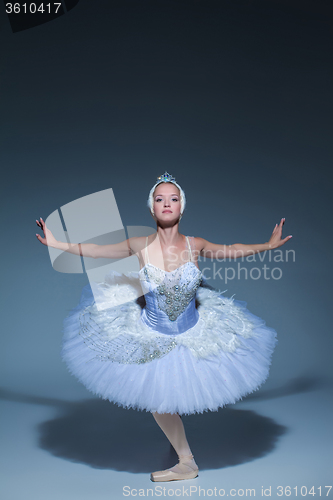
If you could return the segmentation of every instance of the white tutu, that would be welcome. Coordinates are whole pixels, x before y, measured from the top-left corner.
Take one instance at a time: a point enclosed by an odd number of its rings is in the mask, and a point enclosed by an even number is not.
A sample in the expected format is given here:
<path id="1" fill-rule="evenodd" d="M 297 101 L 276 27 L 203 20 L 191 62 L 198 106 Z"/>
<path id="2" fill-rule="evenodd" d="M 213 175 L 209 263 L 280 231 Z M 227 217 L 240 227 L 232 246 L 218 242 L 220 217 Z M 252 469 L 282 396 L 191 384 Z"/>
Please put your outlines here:
<path id="1" fill-rule="evenodd" d="M 275 330 L 266 326 L 265 321 L 246 310 L 246 303 L 226 297 L 220 292 L 200 284 L 202 274 L 191 261 L 171 274 L 149 265 L 139 272 L 126 275 L 109 274 L 103 283 L 96 288 L 104 298 L 104 308 L 97 308 L 90 286 L 84 287 L 79 304 L 65 320 L 61 355 L 69 370 L 88 390 L 101 397 L 126 408 L 167 413 L 189 414 L 217 409 L 231 403 L 258 389 L 268 376 L 271 356 L 277 342 Z M 136 299 L 141 284 L 147 301 Z"/>

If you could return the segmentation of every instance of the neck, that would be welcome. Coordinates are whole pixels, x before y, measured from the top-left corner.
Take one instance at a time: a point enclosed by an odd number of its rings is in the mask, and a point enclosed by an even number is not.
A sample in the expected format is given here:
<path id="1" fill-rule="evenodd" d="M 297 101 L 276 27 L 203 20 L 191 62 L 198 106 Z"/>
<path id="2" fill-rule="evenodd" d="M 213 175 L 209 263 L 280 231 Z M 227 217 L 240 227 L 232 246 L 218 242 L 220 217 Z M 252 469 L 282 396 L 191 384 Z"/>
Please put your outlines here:
<path id="1" fill-rule="evenodd" d="M 162 245 L 168 245 L 168 246 L 176 243 L 183 237 L 179 232 L 178 228 L 179 224 L 178 223 L 174 225 L 169 227 L 161 227 L 158 223 L 157 228 L 157 236 L 160 241 Z"/>

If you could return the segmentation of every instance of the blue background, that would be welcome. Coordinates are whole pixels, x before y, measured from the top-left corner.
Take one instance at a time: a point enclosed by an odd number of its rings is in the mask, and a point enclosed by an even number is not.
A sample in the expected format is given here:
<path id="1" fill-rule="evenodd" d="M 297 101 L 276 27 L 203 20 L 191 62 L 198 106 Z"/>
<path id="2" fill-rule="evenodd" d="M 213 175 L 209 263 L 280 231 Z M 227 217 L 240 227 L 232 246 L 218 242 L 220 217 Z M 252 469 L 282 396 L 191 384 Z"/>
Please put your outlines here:
<path id="1" fill-rule="evenodd" d="M 60 358 L 62 320 L 77 303 L 87 276 L 54 272 L 46 248 L 37 242 L 35 218 L 46 216 L 71 200 L 113 187 L 124 226 L 152 226 L 152 220 L 146 206 L 147 195 L 157 176 L 168 170 L 186 191 L 187 205 L 180 229 L 184 234 L 200 236 L 216 243 L 262 243 L 268 240 L 276 222 L 285 217 L 284 235 L 294 236 L 283 248 L 295 250 L 295 260 L 276 264 L 284 271 L 281 280 L 215 280 L 213 285 L 248 303 L 249 309 L 277 330 L 279 343 L 273 357 L 270 378 L 262 389 L 236 405 L 217 412 L 183 418 L 201 473 L 193 485 L 242 488 L 255 487 L 259 496 L 261 486 L 276 486 L 329 485 L 332 441 L 330 418 L 332 409 L 331 260 L 332 70 L 331 7 L 328 2 L 298 1 L 128 0 L 92 2 L 81 0 L 75 8 L 51 22 L 13 34 L 3 9 L 0 14 L 1 74 L 1 177 L 2 268 L 1 403 L 4 462 L 2 488 L 7 498 L 59 499 L 122 498 L 122 486 L 153 488 L 148 472 L 173 465 L 177 458 L 150 415 L 123 409 L 94 397 L 69 374 Z M 266 256 L 264 263 L 274 268 Z"/>

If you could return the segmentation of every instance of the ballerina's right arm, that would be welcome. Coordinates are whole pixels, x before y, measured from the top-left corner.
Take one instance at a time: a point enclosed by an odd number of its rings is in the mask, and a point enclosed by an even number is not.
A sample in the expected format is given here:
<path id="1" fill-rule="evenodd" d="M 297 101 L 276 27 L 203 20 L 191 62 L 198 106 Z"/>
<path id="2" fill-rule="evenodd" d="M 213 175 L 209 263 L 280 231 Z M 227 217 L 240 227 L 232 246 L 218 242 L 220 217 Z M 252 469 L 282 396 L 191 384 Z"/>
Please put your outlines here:
<path id="1" fill-rule="evenodd" d="M 83 244 L 79 243 L 73 244 L 56 240 L 51 231 L 47 228 L 45 223 L 41 217 L 40 220 L 36 220 L 37 225 L 41 228 L 44 234 L 44 237 L 36 233 L 37 239 L 43 244 L 75 255 L 79 255 L 96 259 L 97 258 L 103 258 L 118 259 L 130 256 L 137 252 L 137 240 L 140 238 L 131 238 L 116 244 L 105 245 L 89 244 Z"/>

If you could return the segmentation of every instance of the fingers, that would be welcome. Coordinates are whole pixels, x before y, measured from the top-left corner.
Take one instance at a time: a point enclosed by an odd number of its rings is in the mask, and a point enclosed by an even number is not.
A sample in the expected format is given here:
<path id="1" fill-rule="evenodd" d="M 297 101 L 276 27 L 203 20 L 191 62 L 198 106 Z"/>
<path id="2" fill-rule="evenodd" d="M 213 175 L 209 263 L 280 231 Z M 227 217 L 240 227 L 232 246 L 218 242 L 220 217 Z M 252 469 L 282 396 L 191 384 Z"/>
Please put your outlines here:
<path id="1" fill-rule="evenodd" d="M 282 217 L 279 224 L 275 224 L 275 226 L 273 230 L 272 236 L 270 241 L 274 241 L 277 246 L 277 247 L 281 246 L 291 239 L 292 235 L 287 236 L 283 239 L 281 238 L 282 234 L 282 228 L 284 224 L 286 219 Z"/>
<path id="2" fill-rule="evenodd" d="M 45 223 L 41 217 L 40 218 L 38 221 L 36 218 L 36 222 L 37 224 L 43 231 L 44 232 L 45 227 Z"/>
<path id="3" fill-rule="evenodd" d="M 45 223 L 41 217 L 40 218 L 38 221 L 36 218 L 36 223 L 38 226 L 43 232 L 45 238 L 45 227 L 46 229 Z M 36 236 L 39 241 L 44 244 L 44 239 L 40 234 L 36 233 Z"/>
<path id="4" fill-rule="evenodd" d="M 285 218 L 282 218 L 279 224 L 276 224 L 274 228 L 273 232 L 277 230 L 282 230 L 282 227 L 285 222 Z"/>

